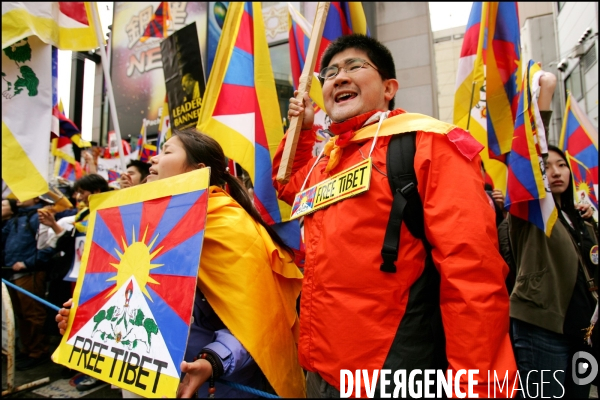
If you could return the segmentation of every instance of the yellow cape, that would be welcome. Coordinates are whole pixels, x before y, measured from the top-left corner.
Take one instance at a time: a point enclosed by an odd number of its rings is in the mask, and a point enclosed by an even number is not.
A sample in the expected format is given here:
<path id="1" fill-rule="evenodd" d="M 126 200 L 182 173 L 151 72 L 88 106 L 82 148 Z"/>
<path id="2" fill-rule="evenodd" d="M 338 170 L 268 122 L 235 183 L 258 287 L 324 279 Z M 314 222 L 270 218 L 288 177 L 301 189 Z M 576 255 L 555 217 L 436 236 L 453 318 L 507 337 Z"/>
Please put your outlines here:
<path id="1" fill-rule="evenodd" d="M 457 126 L 443 122 L 431 117 L 422 114 L 414 113 L 404 113 L 387 118 L 383 121 L 380 129 L 377 135 L 381 137 L 417 131 L 424 131 L 439 134 L 447 135 L 451 141 L 455 144 L 461 153 L 471 160 L 478 153 L 484 148 L 477 142 L 466 131 L 456 132 Z M 324 171 L 328 173 L 337 166 L 342 157 L 343 147 L 337 145 L 337 136 L 333 136 L 326 145 L 323 153 L 330 158 Z M 359 142 L 367 140 L 374 137 L 380 124 L 374 123 L 356 131 L 349 142 Z M 454 135 L 449 133 L 454 131 Z"/>
<path id="2" fill-rule="evenodd" d="M 298 318 L 295 307 L 302 283 L 302 274 L 287 254 L 276 246 L 265 229 L 259 224 L 234 200 L 219 187 L 210 186 L 207 219 L 199 272 L 199 287 L 216 313 L 227 327 L 253 357 L 278 395 L 285 397 L 305 397 L 305 381 L 297 355 Z"/>
<path id="3" fill-rule="evenodd" d="M 456 127 L 456 126 L 422 114 L 414 113 L 404 113 L 390 118 L 383 121 L 378 136 L 382 137 L 392 135 L 416 131 L 426 131 L 441 134 L 447 134 Z M 357 131 L 351 140 L 353 142 L 364 140 L 373 137 L 377 130 L 378 124 L 374 123 Z"/>

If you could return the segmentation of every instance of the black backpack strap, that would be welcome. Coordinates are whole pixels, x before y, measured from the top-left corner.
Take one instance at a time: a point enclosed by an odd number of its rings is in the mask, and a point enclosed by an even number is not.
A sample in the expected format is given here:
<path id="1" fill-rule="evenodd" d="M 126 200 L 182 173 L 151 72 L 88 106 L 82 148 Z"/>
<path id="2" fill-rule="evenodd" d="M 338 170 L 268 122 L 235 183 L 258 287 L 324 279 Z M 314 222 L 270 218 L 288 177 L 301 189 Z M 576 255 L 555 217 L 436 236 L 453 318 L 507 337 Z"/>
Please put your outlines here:
<path id="1" fill-rule="evenodd" d="M 413 236 L 423 241 L 427 254 L 432 250 L 425 236 L 424 229 L 423 206 L 417 188 L 417 182 L 414 167 L 414 159 L 416 148 L 415 141 L 416 131 L 404 134 L 394 135 L 390 141 L 387 154 L 387 174 L 393 196 L 392 205 L 381 252 L 383 262 L 379 270 L 385 272 L 396 273 L 395 261 L 398 257 L 401 225 L 403 220 Z"/>

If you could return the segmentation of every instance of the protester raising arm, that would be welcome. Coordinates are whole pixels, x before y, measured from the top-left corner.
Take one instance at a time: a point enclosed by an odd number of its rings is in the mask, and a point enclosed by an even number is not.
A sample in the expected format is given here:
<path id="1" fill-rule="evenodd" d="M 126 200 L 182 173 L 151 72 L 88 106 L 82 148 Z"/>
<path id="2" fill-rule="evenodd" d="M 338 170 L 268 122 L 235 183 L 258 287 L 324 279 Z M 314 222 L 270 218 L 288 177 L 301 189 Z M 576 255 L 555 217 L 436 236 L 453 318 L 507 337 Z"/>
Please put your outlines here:
<path id="1" fill-rule="evenodd" d="M 407 376 L 418 370 L 479 370 L 473 391 L 481 396 L 487 396 L 488 371 L 497 372 L 512 389 L 516 370 L 508 333 L 508 298 L 504 284 L 507 267 L 498 253 L 493 211 L 483 189 L 479 168 L 481 145 L 466 131 L 426 116 L 394 108 L 394 98 L 399 86 L 393 58 L 389 50 L 374 38 L 354 34 L 340 37 L 329 45 L 322 56 L 319 76 L 326 111 L 332 121 L 328 129 L 334 136 L 325 146 L 323 158 L 317 162 L 309 156 L 315 141 L 308 117 L 301 133 L 290 179 L 286 185 L 272 179 L 280 199 L 290 203 L 301 189 L 322 185 L 302 199 L 312 213 L 304 215 L 306 253 L 302 296 L 299 349 L 300 362 L 307 371 L 308 397 L 322 397 L 364 393 L 367 387 L 363 378 L 351 386 L 339 371 L 405 371 Z M 389 168 L 400 161 L 413 166 L 416 180 L 391 192 Z M 425 236 L 432 251 L 403 222 L 388 242 L 388 226 L 398 220 L 414 220 L 420 207 L 423 211 Z M 405 152 L 394 151 L 391 143 L 399 143 L 400 135 L 414 136 L 414 160 L 407 160 Z M 349 172 L 370 164 L 372 168 L 359 192 L 354 173 Z M 304 97 L 303 104 L 291 99 L 289 117 L 309 109 L 308 99 Z M 465 375 L 453 393 L 458 396 L 468 390 L 470 379 Z M 411 211 L 401 214 L 399 193 L 412 202 Z M 277 150 L 272 169 L 278 170 L 284 146 L 282 141 Z M 344 188 L 356 189 L 351 197 L 337 196 Z M 400 388 L 393 382 L 387 386 L 387 393 Z M 323 209 L 311 208 L 309 204 L 327 204 Z M 427 382 L 419 378 L 412 383 L 424 386 Z M 393 240 L 399 241 L 398 252 L 394 252 Z"/>
<path id="2" fill-rule="evenodd" d="M 88 174 L 96 174 L 97 172 L 97 166 L 93 155 L 90 150 L 89 152 L 88 150 L 82 152 L 82 156 L 85 160 Z"/>

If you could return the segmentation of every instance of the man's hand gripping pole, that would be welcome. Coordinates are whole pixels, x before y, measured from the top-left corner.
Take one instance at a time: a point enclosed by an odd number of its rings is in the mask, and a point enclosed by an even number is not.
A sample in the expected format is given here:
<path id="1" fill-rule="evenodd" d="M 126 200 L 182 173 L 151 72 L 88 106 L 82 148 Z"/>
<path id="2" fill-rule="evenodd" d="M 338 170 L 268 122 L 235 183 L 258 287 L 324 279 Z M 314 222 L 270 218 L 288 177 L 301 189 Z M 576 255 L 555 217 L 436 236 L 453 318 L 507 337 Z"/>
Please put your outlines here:
<path id="1" fill-rule="evenodd" d="M 310 91 L 312 80 L 321 39 L 323 32 L 330 3 L 328 2 L 319 2 L 312 30 L 305 64 L 301 75 L 297 94 L 296 98 L 302 102 L 304 94 Z M 281 183 L 287 183 L 290 177 L 297 145 L 303 121 L 303 114 L 291 118 L 287 136 L 277 176 L 277 181 Z"/>

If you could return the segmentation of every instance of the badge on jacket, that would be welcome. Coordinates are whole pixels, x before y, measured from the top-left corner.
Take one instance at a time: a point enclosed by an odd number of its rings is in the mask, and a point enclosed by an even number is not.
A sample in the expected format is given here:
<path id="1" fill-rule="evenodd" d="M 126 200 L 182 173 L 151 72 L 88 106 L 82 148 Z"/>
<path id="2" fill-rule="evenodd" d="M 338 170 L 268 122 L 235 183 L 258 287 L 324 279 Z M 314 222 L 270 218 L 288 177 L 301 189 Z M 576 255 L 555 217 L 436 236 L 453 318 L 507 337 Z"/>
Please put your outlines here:
<path id="1" fill-rule="evenodd" d="M 598 251 L 598 245 L 595 245 L 591 248 L 590 253 L 590 257 L 591 261 L 594 265 L 598 265 L 598 256 L 599 258 Z"/>
<path id="2" fill-rule="evenodd" d="M 371 175 L 372 164 L 371 157 L 297 194 L 293 204 L 290 219 L 295 219 L 307 214 L 311 213 L 352 196 L 356 196 L 369 190 Z"/>

